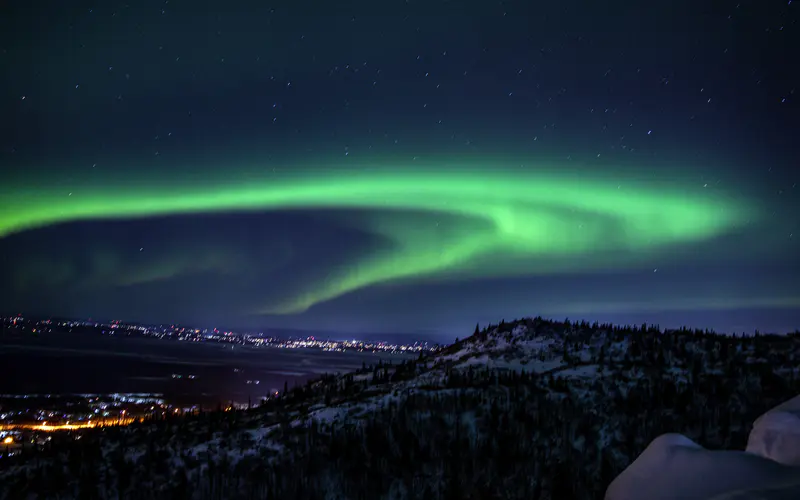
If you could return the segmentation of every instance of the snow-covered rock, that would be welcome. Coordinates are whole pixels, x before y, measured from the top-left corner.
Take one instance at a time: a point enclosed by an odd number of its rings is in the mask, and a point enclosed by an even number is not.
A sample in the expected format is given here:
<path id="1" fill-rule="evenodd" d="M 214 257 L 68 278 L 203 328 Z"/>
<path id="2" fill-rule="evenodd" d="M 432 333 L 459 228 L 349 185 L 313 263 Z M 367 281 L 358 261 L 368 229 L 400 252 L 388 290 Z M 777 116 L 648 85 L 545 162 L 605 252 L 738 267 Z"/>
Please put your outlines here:
<path id="1" fill-rule="evenodd" d="M 665 434 L 655 439 L 636 460 L 615 479 L 607 489 L 605 500 L 707 500 L 754 490 L 759 491 L 771 486 L 792 484 L 800 479 L 800 468 L 787 466 L 766 458 L 745 452 L 735 451 L 714 451 L 705 449 L 683 435 L 677 434 Z"/>
<path id="2" fill-rule="evenodd" d="M 800 467 L 800 395 L 774 408 L 757 419 L 749 436 L 746 451 L 788 465 Z"/>
<path id="3" fill-rule="evenodd" d="M 717 451 L 707 450 L 685 436 L 678 434 L 665 434 L 655 439 L 634 462 L 619 475 L 609 486 L 606 493 L 606 500 L 735 500 L 767 500 L 800 499 L 800 395 L 769 411 L 756 420 L 748 442 L 747 451 Z"/>

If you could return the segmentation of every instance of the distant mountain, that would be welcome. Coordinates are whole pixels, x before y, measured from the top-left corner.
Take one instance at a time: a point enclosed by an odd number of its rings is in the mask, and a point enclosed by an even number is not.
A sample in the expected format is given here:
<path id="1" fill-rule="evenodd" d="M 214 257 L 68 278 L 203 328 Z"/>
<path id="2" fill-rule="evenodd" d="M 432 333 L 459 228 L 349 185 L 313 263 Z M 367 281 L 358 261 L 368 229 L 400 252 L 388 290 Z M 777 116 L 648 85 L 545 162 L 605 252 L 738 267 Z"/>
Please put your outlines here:
<path id="1" fill-rule="evenodd" d="M 44 497 L 58 493 L 63 498 L 122 498 L 431 499 L 603 499 L 607 488 L 660 434 L 676 433 L 707 449 L 745 450 L 754 420 L 800 392 L 800 336 L 734 337 L 687 329 L 664 332 L 650 326 L 626 327 L 529 318 L 486 327 L 433 356 L 398 364 L 378 364 L 347 374 L 328 375 L 292 390 L 254 410 L 209 412 L 196 416 L 155 421 L 124 428 L 87 432 L 80 441 L 55 445 L 40 453 L 0 465 L 0 497 L 19 498 L 25 494 Z"/>

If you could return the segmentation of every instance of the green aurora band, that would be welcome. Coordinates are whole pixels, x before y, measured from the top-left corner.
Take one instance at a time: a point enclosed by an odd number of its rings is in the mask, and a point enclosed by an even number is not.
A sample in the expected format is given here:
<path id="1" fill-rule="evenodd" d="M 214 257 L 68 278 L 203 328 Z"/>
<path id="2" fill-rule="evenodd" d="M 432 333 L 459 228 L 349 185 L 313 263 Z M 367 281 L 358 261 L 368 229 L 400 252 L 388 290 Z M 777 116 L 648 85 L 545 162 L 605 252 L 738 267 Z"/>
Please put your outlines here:
<path id="1" fill-rule="evenodd" d="M 760 211 L 739 199 L 643 183 L 613 182 L 575 176 L 535 174 L 519 170 L 409 170 L 401 165 L 393 169 L 333 170 L 274 177 L 230 174 L 229 179 L 180 179 L 136 178 L 136 182 L 75 183 L 75 188 L 9 185 L 0 189 L 0 237 L 49 225 L 74 221 L 220 212 L 300 209 L 329 210 L 330 215 L 379 237 L 380 247 L 359 261 L 335 270 L 321 283 L 287 298 L 283 303 L 256 308 L 258 314 L 291 314 L 369 285 L 419 277 L 529 275 L 571 270 L 630 266 L 645 259 L 685 250 L 687 245 L 706 241 L 758 220 Z"/>

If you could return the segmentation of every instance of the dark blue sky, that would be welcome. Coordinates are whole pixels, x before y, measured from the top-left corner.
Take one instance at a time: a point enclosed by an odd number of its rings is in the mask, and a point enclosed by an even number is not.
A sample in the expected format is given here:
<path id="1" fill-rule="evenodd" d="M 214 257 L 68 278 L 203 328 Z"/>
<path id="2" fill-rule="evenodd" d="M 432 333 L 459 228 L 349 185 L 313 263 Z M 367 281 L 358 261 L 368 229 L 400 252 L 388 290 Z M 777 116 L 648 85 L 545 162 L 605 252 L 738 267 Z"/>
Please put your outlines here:
<path id="1" fill-rule="evenodd" d="M 0 275 L 0 308 L 7 311 L 215 325 L 274 326 L 361 332 L 433 332 L 455 337 L 477 323 L 535 315 L 746 330 L 787 330 L 800 327 L 797 250 L 800 231 L 798 176 L 798 7 L 790 1 L 560 2 L 187 2 L 9 2 L 0 17 L 0 128 Z M 571 198 L 557 209 L 565 225 L 576 210 L 616 217 L 613 227 L 629 239 L 646 239 L 627 225 L 642 210 L 670 192 L 701 218 L 694 205 L 720 202 L 719 210 L 747 212 L 736 223 L 704 236 L 671 237 L 657 248 L 628 248 L 634 259 L 605 258 L 598 240 L 577 252 L 559 249 L 557 270 L 529 265 L 532 259 L 555 258 L 554 229 L 535 233 L 547 250 L 476 251 L 463 261 L 420 265 L 431 251 L 442 256 L 466 240 L 411 232 L 428 223 L 457 232 L 466 227 L 464 211 L 421 204 L 297 201 L 239 209 L 249 191 L 264 189 L 265 175 L 288 176 L 336 185 L 345 172 L 381 169 L 426 183 L 428 176 L 444 172 L 456 186 L 463 164 L 487 180 L 487 193 L 468 203 L 496 203 L 491 178 L 529 191 L 534 204 L 544 175 L 562 174 L 606 201 L 603 207 Z M 189 199 L 199 185 L 206 200 L 222 195 L 226 181 L 238 186 L 229 204 L 185 211 L 168 208 L 166 198 Z M 603 194 L 603 184 L 641 186 L 618 196 L 628 212 L 621 216 Z M 270 307 L 312 296 L 308 310 L 267 314 Z M 120 195 L 142 200 L 140 205 L 114 209 Z M 432 196 L 458 196 L 442 183 Z M 402 256 L 413 256 L 413 272 L 389 268 L 411 266 Z M 552 184 L 575 195 L 568 180 Z M 70 202 L 92 208 L 73 214 Z M 664 200 L 664 214 L 681 211 Z M 525 262 L 515 273 L 509 263 L 519 258 Z M 396 187 L 374 183 L 373 192 Z M 398 220 L 414 222 L 399 232 Z M 470 207 L 471 222 L 483 216 Z"/>

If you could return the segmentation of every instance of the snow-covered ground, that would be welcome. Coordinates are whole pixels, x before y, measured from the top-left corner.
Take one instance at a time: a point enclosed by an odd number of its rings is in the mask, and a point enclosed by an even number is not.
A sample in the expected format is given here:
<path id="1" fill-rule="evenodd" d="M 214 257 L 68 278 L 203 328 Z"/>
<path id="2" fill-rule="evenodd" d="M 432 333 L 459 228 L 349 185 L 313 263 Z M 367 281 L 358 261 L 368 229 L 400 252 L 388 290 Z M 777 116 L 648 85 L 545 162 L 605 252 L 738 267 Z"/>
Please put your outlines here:
<path id="1" fill-rule="evenodd" d="M 606 494 L 606 500 L 715 500 L 732 499 L 767 500 L 800 499 L 800 417 L 800 395 L 764 414 L 756 422 L 749 438 L 746 451 L 714 451 L 705 449 L 685 436 L 678 434 L 665 434 L 655 439 L 636 460 L 611 483 Z"/>

